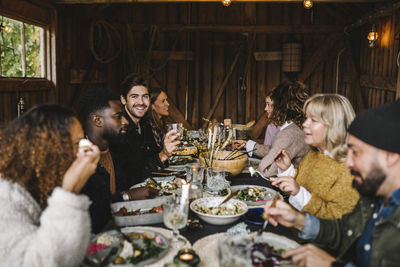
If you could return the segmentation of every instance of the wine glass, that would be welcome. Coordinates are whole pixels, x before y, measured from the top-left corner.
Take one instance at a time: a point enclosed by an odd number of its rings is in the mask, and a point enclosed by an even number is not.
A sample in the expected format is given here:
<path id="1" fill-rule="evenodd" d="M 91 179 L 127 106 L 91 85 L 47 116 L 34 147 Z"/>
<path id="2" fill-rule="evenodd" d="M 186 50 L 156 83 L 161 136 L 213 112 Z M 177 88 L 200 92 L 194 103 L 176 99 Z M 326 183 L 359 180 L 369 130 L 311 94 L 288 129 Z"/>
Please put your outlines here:
<path id="1" fill-rule="evenodd" d="M 185 239 L 179 238 L 179 230 L 185 227 L 187 223 L 188 215 L 188 200 L 189 199 L 175 196 L 167 200 L 167 202 L 163 204 L 163 219 L 164 225 L 168 228 L 172 230 L 173 234 L 172 238 L 172 242 L 176 244 L 182 243 L 184 244 L 186 243 Z"/>

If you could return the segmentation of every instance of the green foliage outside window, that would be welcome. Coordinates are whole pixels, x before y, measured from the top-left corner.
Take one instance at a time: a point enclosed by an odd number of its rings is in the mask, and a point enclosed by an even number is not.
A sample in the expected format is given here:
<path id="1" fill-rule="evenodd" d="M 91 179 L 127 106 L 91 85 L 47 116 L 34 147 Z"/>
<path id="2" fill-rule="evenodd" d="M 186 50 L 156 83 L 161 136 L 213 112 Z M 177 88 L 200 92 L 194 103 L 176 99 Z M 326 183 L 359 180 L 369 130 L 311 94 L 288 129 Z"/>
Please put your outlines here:
<path id="1" fill-rule="evenodd" d="M 9 33 L 2 31 L 0 37 L 1 67 L 1 76 L 6 77 L 23 77 L 22 58 L 21 29 L 22 22 L 21 22 L 4 17 L 2 17 L 3 24 L 11 27 L 13 31 Z M 25 23 L 23 23 L 25 35 L 25 52 L 26 72 L 25 77 L 43 77 L 42 70 L 41 39 L 41 35 L 43 34 L 43 28 Z"/>

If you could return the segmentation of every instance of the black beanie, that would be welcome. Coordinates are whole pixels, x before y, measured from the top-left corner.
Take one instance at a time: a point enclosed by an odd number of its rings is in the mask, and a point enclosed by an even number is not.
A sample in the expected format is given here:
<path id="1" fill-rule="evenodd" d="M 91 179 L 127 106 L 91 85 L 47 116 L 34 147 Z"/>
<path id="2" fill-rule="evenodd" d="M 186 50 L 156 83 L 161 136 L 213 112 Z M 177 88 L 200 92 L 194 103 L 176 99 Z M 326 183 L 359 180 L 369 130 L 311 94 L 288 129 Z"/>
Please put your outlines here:
<path id="1" fill-rule="evenodd" d="M 365 110 L 359 113 L 349 127 L 348 132 L 364 142 L 380 149 L 396 153 L 400 153 L 400 98 L 393 103 L 381 105 L 377 107 Z"/>

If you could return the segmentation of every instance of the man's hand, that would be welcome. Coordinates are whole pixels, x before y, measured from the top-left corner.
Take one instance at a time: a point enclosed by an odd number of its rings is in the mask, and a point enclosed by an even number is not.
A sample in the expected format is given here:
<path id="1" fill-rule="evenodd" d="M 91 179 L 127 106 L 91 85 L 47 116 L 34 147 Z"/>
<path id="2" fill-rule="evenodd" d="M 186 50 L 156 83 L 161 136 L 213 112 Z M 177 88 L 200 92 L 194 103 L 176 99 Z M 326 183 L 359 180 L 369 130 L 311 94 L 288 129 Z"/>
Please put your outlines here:
<path id="1" fill-rule="evenodd" d="M 316 266 L 321 267 L 330 267 L 335 258 L 330 255 L 323 250 L 311 244 L 307 244 L 291 250 L 285 252 L 281 255 L 285 258 L 291 257 L 294 264 L 300 267 L 312 266 L 312 267 Z"/>
<path id="2" fill-rule="evenodd" d="M 158 191 L 157 189 L 148 187 L 137 187 L 139 188 L 134 188 L 127 191 L 128 194 L 130 198 L 130 200 L 141 200 L 154 198 L 157 195 Z"/>
<path id="3" fill-rule="evenodd" d="M 243 140 L 233 140 L 232 143 L 232 147 L 235 149 L 240 149 L 246 146 L 247 145 L 247 141 Z"/>
<path id="4" fill-rule="evenodd" d="M 264 209 L 264 215 L 272 225 L 276 226 L 280 224 L 287 227 L 294 227 L 301 231 L 305 224 L 305 219 L 306 219 L 305 215 L 295 210 L 288 204 L 283 201 L 278 200 L 275 207 L 270 207 L 273 201 L 269 201 L 265 204 Z"/>
<path id="5" fill-rule="evenodd" d="M 286 192 L 293 196 L 297 195 L 300 189 L 300 187 L 299 185 L 293 177 L 285 176 L 281 176 L 283 177 L 273 178 L 271 177 L 270 179 L 272 183 L 272 185 L 277 187 L 284 192 Z"/>
<path id="6" fill-rule="evenodd" d="M 290 166 L 291 165 L 291 161 L 290 157 L 285 150 L 281 149 L 274 155 L 275 162 L 276 166 L 283 171 L 287 170 Z"/>
<path id="7" fill-rule="evenodd" d="M 68 169 L 64 175 L 62 183 L 62 188 L 73 193 L 78 194 L 85 184 L 91 175 L 95 172 L 98 162 L 100 158 L 100 152 L 97 146 L 93 145 L 90 150 L 85 151 L 79 150 L 77 157 L 70 167 Z"/>
<path id="8" fill-rule="evenodd" d="M 164 162 L 172 155 L 173 151 L 175 151 L 180 143 L 180 142 L 181 141 L 177 140 L 178 136 L 178 132 L 175 130 L 170 130 L 166 135 L 164 139 L 164 143 L 163 150 L 159 153 L 159 157 L 162 162 Z"/>

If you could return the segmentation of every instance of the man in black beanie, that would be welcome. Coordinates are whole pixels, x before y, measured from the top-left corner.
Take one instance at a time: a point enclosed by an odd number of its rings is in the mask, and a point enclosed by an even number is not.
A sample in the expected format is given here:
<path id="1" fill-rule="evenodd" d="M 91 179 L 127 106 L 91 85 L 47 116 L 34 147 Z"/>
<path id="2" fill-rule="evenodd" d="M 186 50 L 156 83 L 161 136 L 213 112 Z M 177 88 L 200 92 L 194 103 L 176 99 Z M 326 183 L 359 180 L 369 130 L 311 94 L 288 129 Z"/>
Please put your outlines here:
<path id="1" fill-rule="evenodd" d="M 283 253 L 283 257 L 291 257 L 294 263 L 301 266 L 400 266 L 400 134 L 400 99 L 393 103 L 366 110 L 357 115 L 348 130 L 348 149 L 346 163 L 354 176 L 353 185 L 360 193 L 361 197 L 357 205 L 351 213 L 344 215 L 341 219 L 331 220 L 319 219 L 309 214 L 301 214 L 282 201 L 278 201 L 275 207 L 271 207 L 271 202 L 266 203 L 265 214 L 271 224 L 275 225 L 279 223 L 288 227 L 294 227 L 300 230 L 299 237 L 313 241 L 315 245 L 308 244 Z"/>

